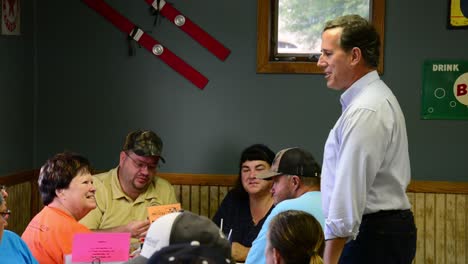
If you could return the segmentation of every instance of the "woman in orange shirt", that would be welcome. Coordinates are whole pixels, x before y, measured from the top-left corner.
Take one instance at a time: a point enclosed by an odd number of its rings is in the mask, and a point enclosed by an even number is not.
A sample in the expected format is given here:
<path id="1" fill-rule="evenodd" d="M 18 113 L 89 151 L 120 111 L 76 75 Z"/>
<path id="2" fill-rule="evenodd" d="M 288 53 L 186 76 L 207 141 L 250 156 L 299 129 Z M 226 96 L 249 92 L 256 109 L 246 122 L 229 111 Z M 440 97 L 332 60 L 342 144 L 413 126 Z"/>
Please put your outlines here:
<path id="1" fill-rule="evenodd" d="M 71 153 L 59 153 L 45 163 L 40 170 L 39 179 L 39 188 L 43 203 L 45 207 L 33 218 L 22 235 L 22 237 L 39 263 L 64 263 L 65 256 L 71 254 L 73 237 L 77 233 L 83 233 L 90 232 L 90 230 L 78 222 L 82 218 L 89 212 L 96 207 L 96 204 L 94 195 L 96 190 L 93 184 L 90 165 L 87 159 L 77 154 Z"/>

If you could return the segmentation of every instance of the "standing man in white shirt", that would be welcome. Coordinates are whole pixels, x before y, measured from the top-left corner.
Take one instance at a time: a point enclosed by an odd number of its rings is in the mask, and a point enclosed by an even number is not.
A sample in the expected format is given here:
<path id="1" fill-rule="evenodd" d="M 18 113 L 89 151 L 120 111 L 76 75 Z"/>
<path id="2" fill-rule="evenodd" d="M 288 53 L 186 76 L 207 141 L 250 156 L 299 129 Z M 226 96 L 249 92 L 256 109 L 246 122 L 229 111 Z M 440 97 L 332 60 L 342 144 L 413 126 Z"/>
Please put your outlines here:
<path id="1" fill-rule="evenodd" d="M 406 194 L 406 189 L 410 181 L 410 166 L 405 119 L 399 104 L 389 87 L 381 80 L 376 70 L 379 61 L 380 41 L 379 36 L 374 27 L 365 19 L 356 15 L 347 15 L 327 22 L 322 33 L 321 55 L 317 65 L 324 70 L 327 87 L 344 92 L 341 96 L 342 114 L 331 131 L 325 144 L 321 190 L 323 197 L 323 207 L 325 218 L 325 234 L 326 244 L 324 258 L 325 264 L 346 263 L 411 263 L 414 257 L 416 248 L 416 229 L 410 203 Z"/>

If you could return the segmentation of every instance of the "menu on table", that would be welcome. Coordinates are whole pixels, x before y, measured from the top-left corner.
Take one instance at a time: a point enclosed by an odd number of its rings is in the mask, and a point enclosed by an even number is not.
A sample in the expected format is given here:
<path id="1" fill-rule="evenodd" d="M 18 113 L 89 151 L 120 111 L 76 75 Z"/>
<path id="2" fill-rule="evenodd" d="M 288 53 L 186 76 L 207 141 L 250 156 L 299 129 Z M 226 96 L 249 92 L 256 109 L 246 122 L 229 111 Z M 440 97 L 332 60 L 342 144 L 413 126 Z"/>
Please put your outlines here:
<path id="1" fill-rule="evenodd" d="M 85 233 L 75 234 L 73 239 L 71 263 L 123 263 L 129 259 L 130 241 L 130 233 L 116 233 L 95 232 L 91 233 Z"/>
<path id="2" fill-rule="evenodd" d="M 163 215 L 171 213 L 180 211 L 181 209 L 181 204 L 179 203 L 175 203 L 177 204 L 173 204 L 163 205 L 153 206 L 147 207 L 149 219 L 152 222 L 156 221 L 155 220 Z"/>

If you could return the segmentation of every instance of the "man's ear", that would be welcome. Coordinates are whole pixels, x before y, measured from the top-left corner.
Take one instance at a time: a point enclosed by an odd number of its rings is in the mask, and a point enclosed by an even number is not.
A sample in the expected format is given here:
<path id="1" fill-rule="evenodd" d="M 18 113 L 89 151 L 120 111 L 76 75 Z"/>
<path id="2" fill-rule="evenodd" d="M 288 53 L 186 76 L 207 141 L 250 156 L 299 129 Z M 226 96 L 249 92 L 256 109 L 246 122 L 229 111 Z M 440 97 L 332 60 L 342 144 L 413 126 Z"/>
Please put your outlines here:
<path id="1" fill-rule="evenodd" d="M 355 66 L 359 64 L 359 63 L 362 59 L 362 52 L 360 48 L 356 47 L 353 47 L 351 51 L 351 65 Z"/>
<path id="2" fill-rule="evenodd" d="M 294 190 L 297 190 L 300 186 L 300 180 L 299 176 L 293 175 L 291 180 Z"/>
<path id="3" fill-rule="evenodd" d="M 119 166 L 121 167 L 123 163 L 124 160 L 126 159 L 127 155 L 124 151 L 121 151 L 119 157 Z"/>

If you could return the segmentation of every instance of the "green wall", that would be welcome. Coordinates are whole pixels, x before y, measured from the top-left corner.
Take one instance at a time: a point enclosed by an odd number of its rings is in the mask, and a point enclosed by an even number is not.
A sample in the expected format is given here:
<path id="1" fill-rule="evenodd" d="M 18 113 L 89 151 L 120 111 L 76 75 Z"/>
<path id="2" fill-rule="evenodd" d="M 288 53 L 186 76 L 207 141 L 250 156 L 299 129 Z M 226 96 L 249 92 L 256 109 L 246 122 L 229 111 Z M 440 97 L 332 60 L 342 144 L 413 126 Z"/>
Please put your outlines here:
<path id="1" fill-rule="evenodd" d="M 34 69 L 33 12 L 33 3 L 24 1 L 21 4 L 22 11 L 20 24 L 21 30 L 21 36 L 12 36 L 0 35 L 0 150 L 0 176 L 14 172 L 32 168 L 33 164 L 34 144 L 33 145 L 34 131 L 34 124 L 33 120 L 34 112 L 34 104 L 35 78 Z"/>
<path id="2" fill-rule="evenodd" d="M 322 75 L 292 74 L 256 74 L 256 1 L 222 1 L 216 0 L 194 1 L 181 0 L 173 2 L 174 6 L 231 49 L 232 53 L 225 62 L 219 60 L 164 18 L 156 28 L 152 28 L 153 18 L 148 15 L 148 7 L 144 1 L 113 0 L 107 2 L 146 30 L 153 30 L 150 34 L 210 79 L 204 91 L 198 89 L 144 49 L 138 49 L 135 57 L 127 56 L 126 36 L 80 1 L 40 1 L 37 10 L 37 104 L 35 166 L 40 166 L 44 160 L 59 151 L 72 150 L 86 155 L 98 169 L 107 169 L 116 165 L 125 134 L 136 127 L 154 129 L 164 139 L 166 163 L 161 167 L 161 171 L 187 173 L 236 173 L 239 153 L 245 147 L 253 143 L 266 143 L 276 151 L 285 147 L 300 146 L 312 151 L 318 159 L 322 159 L 324 144 L 329 131 L 340 114 L 339 93 L 327 89 Z M 423 1 L 387 0 L 385 40 L 385 71 L 382 77 L 400 100 L 407 122 L 413 177 L 418 180 L 468 181 L 465 169 L 468 125 L 467 121 L 424 121 L 420 119 L 421 67 L 425 59 L 467 59 L 468 30 L 446 30 L 447 2 L 437 0 Z M 23 127 L 32 128 L 27 121 Z M 30 144 L 31 132 L 27 131 Z M 7 135 L 1 134 L 3 141 Z"/>

